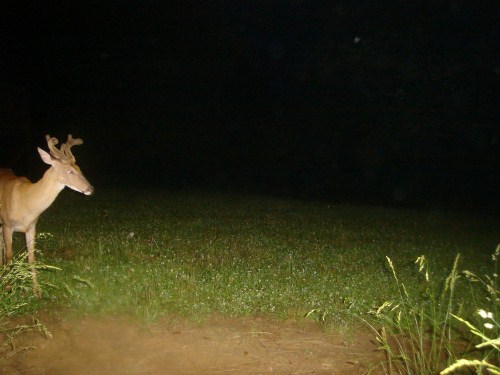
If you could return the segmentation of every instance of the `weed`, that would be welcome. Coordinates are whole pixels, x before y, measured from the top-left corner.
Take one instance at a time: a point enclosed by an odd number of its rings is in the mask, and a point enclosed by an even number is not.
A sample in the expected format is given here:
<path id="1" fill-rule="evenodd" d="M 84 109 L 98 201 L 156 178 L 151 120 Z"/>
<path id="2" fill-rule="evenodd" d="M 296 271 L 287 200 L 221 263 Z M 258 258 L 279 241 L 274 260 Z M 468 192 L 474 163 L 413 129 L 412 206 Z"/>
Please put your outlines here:
<path id="1" fill-rule="evenodd" d="M 377 339 L 386 355 L 386 362 L 381 364 L 388 374 L 435 374 L 455 358 L 454 338 L 451 321 L 456 304 L 455 297 L 455 289 L 458 276 L 457 270 L 460 256 L 457 255 L 450 272 L 441 287 L 431 279 L 427 259 L 423 256 L 418 257 L 416 262 L 423 288 L 423 297 L 416 293 L 410 293 L 397 274 L 396 269 L 391 259 L 387 256 L 387 262 L 398 290 L 397 298 L 393 301 L 386 301 L 371 313 L 382 322 L 383 326 L 381 330 L 377 332 Z"/>
<path id="2" fill-rule="evenodd" d="M 50 337 L 50 333 L 44 325 L 37 319 L 33 318 L 31 323 L 25 324 L 18 324 L 12 327 L 8 327 L 9 318 L 16 315 L 21 315 L 28 312 L 32 309 L 32 305 L 36 305 L 36 300 L 33 295 L 32 274 L 31 266 L 26 261 L 27 253 L 22 253 L 14 258 L 9 266 L 2 266 L 0 270 L 1 275 L 0 282 L 0 333 L 3 339 L 0 345 L 0 362 L 20 351 L 31 350 L 31 347 L 17 347 L 15 343 L 15 338 L 20 335 L 27 332 L 34 331 L 43 332 L 45 336 Z M 56 268 L 41 264 L 35 264 L 36 270 L 55 270 Z"/>
<path id="3" fill-rule="evenodd" d="M 483 328 L 480 329 L 475 325 L 457 315 L 453 315 L 454 318 L 466 325 L 473 336 L 480 339 L 481 342 L 475 345 L 475 348 L 482 351 L 483 355 L 481 359 L 459 359 L 439 373 L 443 375 L 452 373 L 465 367 L 472 367 L 476 368 L 478 374 L 488 371 L 489 373 L 499 375 L 500 371 L 499 363 L 500 357 L 500 325 L 498 320 L 498 316 L 500 304 L 500 291 L 498 283 L 498 259 L 500 256 L 500 245 L 498 245 L 492 256 L 494 267 L 492 275 L 486 275 L 482 278 L 469 271 L 464 271 L 464 273 L 472 285 L 480 285 L 486 293 L 485 301 L 480 304 L 488 306 L 487 310 L 483 309 L 477 310 L 476 316 L 481 318 L 480 324 Z"/>

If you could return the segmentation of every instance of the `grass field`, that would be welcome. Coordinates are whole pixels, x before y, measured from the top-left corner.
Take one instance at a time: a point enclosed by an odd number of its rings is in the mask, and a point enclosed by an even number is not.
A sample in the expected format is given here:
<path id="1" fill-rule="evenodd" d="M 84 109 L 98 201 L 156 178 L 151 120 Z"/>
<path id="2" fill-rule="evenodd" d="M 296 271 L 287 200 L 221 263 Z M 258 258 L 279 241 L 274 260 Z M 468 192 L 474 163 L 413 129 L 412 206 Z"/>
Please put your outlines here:
<path id="1" fill-rule="evenodd" d="M 78 314 L 124 314 L 147 321 L 166 316 L 199 321 L 214 315 L 233 317 L 254 315 L 282 318 L 299 318 L 310 312 L 332 329 L 347 330 L 362 323 L 359 317 L 367 318 L 367 312 L 397 293 L 385 256 L 390 256 L 408 290 L 418 292 L 422 286 L 413 263 L 419 255 L 427 255 L 435 279 L 444 280 L 457 253 L 461 253 L 461 266 L 481 274 L 489 264 L 491 254 L 499 240 L 499 221 L 490 217 L 431 209 L 423 210 L 359 206 L 297 201 L 270 197 L 194 192 L 173 192 L 157 190 L 107 190 L 89 198 L 65 191 L 43 215 L 38 224 L 38 260 L 62 270 L 39 272 L 44 291 L 44 300 L 32 302 L 20 312 L 63 309 Z M 24 245 L 24 239 L 18 234 L 14 242 L 17 252 Z"/>

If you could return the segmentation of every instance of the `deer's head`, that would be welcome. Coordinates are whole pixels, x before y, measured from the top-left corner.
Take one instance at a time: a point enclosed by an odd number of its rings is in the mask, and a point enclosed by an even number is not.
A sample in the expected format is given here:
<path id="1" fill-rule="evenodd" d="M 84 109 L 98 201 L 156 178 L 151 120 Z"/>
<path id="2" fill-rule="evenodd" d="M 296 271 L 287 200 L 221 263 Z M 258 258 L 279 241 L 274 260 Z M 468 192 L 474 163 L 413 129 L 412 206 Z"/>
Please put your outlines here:
<path id="1" fill-rule="evenodd" d="M 91 195 L 94 190 L 93 186 L 87 180 L 76 163 L 75 158 L 71 152 L 71 147 L 75 145 L 81 145 L 83 142 L 81 138 L 73 139 L 72 135 L 69 133 L 67 142 L 62 144 L 60 149 L 56 149 L 59 140 L 46 134 L 46 138 L 50 152 L 50 154 L 38 147 L 38 151 L 43 161 L 52 166 L 52 167 L 56 173 L 58 181 L 61 185 L 66 186 L 74 190 L 82 193 L 86 195 Z"/>

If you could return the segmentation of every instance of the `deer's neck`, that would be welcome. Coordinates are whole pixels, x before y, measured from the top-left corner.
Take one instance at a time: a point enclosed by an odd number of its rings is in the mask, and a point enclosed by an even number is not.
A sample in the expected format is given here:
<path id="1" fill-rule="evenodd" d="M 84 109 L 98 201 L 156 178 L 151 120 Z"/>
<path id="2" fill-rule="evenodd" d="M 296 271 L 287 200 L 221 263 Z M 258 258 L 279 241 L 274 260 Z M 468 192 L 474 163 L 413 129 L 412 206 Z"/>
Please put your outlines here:
<path id="1" fill-rule="evenodd" d="M 58 195 L 64 187 L 64 184 L 60 183 L 56 172 L 52 166 L 44 174 L 44 175 L 40 180 L 35 183 L 31 185 L 30 204 L 31 207 L 39 213 L 41 213 L 47 209 L 54 201 Z"/>

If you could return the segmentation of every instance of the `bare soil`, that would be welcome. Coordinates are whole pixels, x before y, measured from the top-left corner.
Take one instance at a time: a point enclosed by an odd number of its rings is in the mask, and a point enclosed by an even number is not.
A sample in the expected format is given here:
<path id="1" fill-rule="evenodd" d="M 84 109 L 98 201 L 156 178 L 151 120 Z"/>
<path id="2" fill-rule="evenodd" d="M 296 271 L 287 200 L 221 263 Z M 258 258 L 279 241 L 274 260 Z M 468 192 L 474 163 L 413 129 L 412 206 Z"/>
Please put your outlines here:
<path id="1" fill-rule="evenodd" d="M 167 320 L 147 325 L 141 324 L 119 317 L 88 317 L 81 319 L 52 318 L 44 322 L 52 334 L 52 339 L 38 333 L 21 334 L 15 341 L 17 349 L 26 348 L 0 363 L 0 374 L 18 375 L 22 374 L 53 375 L 148 374 L 333 374 L 352 375 L 365 373 L 381 360 L 382 356 L 373 340 L 373 334 L 368 332 L 344 337 L 326 333 L 315 323 L 281 322 L 255 318 L 229 320 L 225 319 L 213 319 L 200 325 L 175 322 Z"/>

